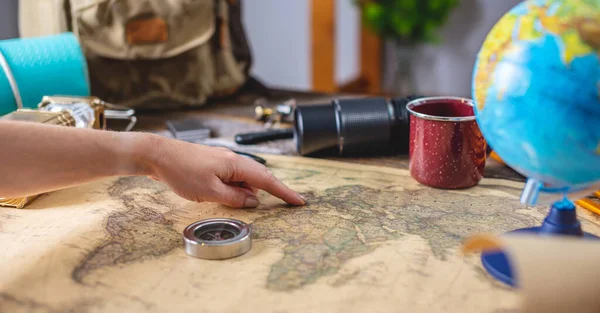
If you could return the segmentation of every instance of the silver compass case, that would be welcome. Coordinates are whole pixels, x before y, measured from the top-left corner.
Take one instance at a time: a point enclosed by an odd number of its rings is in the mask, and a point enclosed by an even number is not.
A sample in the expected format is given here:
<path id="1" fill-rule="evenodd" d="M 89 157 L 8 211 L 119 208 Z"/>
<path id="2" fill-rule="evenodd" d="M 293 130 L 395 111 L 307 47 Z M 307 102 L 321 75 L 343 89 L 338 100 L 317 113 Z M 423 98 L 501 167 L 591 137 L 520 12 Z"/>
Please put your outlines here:
<path id="1" fill-rule="evenodd" d="M 249 251 L 252 245 L 252 230 L 251 226 L 239 220 L 222 218 L 216 218 L 198 221 L 187 226 L 183 232 L 183 236 L 185 252 L 189 255 L 197 258 L 213 260 L 226 259 L 239 256 Z"/>

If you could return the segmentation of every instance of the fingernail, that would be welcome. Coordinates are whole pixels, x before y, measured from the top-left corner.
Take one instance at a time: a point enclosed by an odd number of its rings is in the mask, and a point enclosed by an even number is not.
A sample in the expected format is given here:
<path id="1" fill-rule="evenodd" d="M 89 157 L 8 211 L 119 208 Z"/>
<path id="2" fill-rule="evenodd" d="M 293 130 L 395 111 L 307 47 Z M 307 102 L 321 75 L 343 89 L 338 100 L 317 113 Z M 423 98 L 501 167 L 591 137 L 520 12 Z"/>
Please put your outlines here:
<path id="1" fill-rule="evenodd" d="M 302 200 L 303 204 L 306 204 L 307 202 L 306 198 L 299 194 L 298 195 L 301 200 Z"/>
<path id="2" fill-rule="evenodd" d="M 259 199 L 253 196 L 250 196 L 246 198 L 245 205 L 246 208 L 253 208 L 258 206 L 259 204 Z"/>

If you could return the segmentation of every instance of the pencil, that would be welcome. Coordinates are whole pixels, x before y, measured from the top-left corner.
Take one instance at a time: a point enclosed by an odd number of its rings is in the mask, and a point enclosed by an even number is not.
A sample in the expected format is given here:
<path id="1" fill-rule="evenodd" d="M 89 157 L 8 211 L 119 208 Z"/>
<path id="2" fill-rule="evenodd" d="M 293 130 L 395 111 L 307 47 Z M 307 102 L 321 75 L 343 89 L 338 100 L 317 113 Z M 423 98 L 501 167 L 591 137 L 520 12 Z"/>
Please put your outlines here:
<path id="1" fill-rule="evenodd" d="M 577 200 L 576 203 L 585 209 L 594 213 L 600 215 L 600 204 L 598 204 L 588 199 L 579 199 L 581 200 Z"/>

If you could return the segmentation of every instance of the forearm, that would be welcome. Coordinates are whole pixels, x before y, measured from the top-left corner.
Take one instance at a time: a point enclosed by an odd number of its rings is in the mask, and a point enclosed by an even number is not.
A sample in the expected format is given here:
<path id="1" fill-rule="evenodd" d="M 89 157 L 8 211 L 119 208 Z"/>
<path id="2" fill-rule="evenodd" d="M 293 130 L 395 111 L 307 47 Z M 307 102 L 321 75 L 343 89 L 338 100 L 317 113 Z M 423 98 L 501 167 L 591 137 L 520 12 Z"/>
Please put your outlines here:
<path id="1" fill-rule="evenodd" d="M 139 133 L 125 133 L 76 128 L 19 122 L 0 122 L 0 197 L 15 197 L 51 191 L 89 182 L 103 177 L 127 175 L 147 175 L 149 170 L 146 162 L 151 149 L 153 136 Z"/>

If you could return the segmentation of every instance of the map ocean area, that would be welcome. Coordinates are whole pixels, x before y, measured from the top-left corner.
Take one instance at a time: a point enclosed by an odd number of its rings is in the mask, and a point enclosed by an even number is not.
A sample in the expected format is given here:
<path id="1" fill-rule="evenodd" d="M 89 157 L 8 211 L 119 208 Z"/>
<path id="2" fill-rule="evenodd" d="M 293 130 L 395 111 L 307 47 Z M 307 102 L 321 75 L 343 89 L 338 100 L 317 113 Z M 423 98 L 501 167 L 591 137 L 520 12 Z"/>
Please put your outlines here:
<path id="1" fill-rule="evenodd" d="M 465 190 L 443 190 L 427 188 L 415 182 L 406 170 L 294 157 L 268 156 L 269 168 L 287 184 L 307 197 L 309 203 L 303 207 L 292 207 L 265 193 L 260 194 L 262 205 L 255 209 L 240 210 L 207 203 L 193 203 L 178 197 L 164 185 L 144 177 L 127 177 L 102 181 L 52 193 L 42 197 L 24 210 L 0 209 L 0 242 L 4 248 L 3 265 L 0 269 L 0 312 L 170 312 L 246 312 L 250 310 L 264 312 L 397 312 L 400 307 L 403 311 L 450 312 L 501 312 L 518 307 L 519 295 L 487 276 L 477 256 L 463 256 L 459 250 L 463 239 L 475 233 L 499 233 L 540 224 L 548 209 L 522 207 L 518 200 L 523 184 L 499 179 L 484 179 L 479 186 Z M 211 261 L 192 258 L 183 251 L 181 231 L 192 222 L 211 217 L 235 218 L 252 224 L 255 234 L 252 250 L 240 257 L 227 260 Z M 584 229 L 597 235 L 600 231 L 592 217 L 581 212 Z"/>

